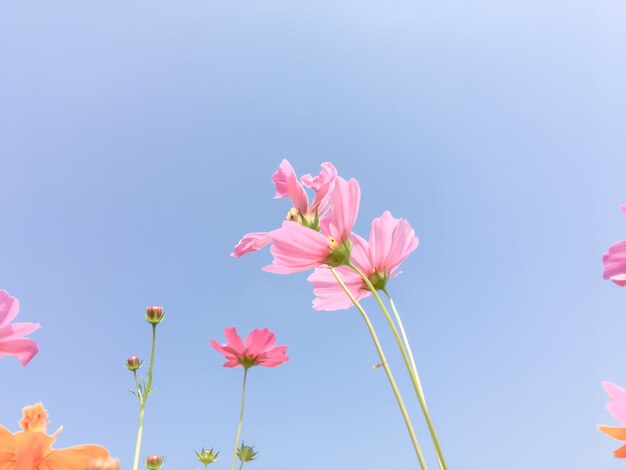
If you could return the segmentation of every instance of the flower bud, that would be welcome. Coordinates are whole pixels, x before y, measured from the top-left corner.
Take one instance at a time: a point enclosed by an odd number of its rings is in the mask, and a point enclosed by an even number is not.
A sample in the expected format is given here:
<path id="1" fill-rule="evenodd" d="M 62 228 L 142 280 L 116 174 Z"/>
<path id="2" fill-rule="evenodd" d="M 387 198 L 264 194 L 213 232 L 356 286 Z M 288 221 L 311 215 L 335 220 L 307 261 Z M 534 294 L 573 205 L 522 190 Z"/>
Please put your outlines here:
<path id="1" fill-rule="evenodd" d="M 145 465 L 148 470 L 156 470 L 160 469 L 162 465 L 164 460 L 162 456 L 155 454 L 151 454 L 153 455 L 148 456 L 146 460 Z"/>
<path id="2" fill-rule="evenodd" d="M 163 320 L 164 316 L 163 308 L 158 306 L 151 306 L 146 308 L 146 321 L 153 325 L 155 325 L 159 323 Z"/>
<path id="3" fill-rule="evenodd" d="M 120 466 L 119 459 L 107 458 L 101 458 L 95 459 L 90 461 L 85 468 L 85 470 L 120 470 Z"/>
<path id="4" fill-rule="evenodd" d="M 253 446 L 247 446 L 242 442 L 241 446 L 237 451 L 237 455 L 239 459 L 243 462 L 249 462 L 255 459 L 255 458 L 258 453 L 253 451 Z"/>
<path id="5" fill-rule="evenodd" d="M 215 462 L 218 456 L 219 452 L 214 452 L 213 449 L 208 450 L 203 448 L 201 452 L 199 452 L 195 451 L 197 460 L 205 465 L 211 464 L 211 463 Z"/>
<path id="6" fill-rule="evenodd" d="M 136 356 L 132 356 L 127 359 L 127 361 L 125 365 L 124 365 L 127 369 L 131 371 L 135 371 L 139 369 L 144 361 L 140 361 L 138 357 Z"/>

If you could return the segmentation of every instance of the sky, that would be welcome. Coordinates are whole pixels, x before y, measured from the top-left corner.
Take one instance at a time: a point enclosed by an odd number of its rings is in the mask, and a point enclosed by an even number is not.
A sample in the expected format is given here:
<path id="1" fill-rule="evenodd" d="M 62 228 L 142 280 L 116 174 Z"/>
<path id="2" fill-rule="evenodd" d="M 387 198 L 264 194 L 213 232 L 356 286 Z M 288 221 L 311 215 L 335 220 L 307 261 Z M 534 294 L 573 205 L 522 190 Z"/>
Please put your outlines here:
<path id="1" fill-rule="evenodd" d="M 149 357 L 150 329 L 143 317 L 146 305 L 163 305 L 168 316 L 158 330 L 154 376 L 155 395 L 147 402 L 142 455 L 164 454 L 168 470 L 200 468 L 192 451 L 212 447 L 221 452 L 216 468 L 229 468 L 239 409 L 242 370 L 222 368 L 223 358 L 209 346 L 210 339 L 224 340 L 223 328 L 236 326 L 243 336 L 254 328 L 269 327 L 288 348 L 289 362 L 275 369 L 251 369 L 242 438 L 260 452 L 257 460 L 243 467 L 260 470 L 416 469 L 417 461 L 392 394 L 358 311 L 315 312 L 306 273 L 284 276 L 261 271 L 272 259 L 267 249 L 236 260 L 228 255 L 244 233 L 278 228 L 291 206 L 287 200 L 275 200 L 271 176 L 285 157 L 299 174 L 316 173 L 321 162 L 332 161 L 342 176 L 359 180 L 363 196 L 355 231 L 367 238 L 371 221 L 385 210 L 410 222 L 421 242 L 389 287 L 405 323 L 434 423 L 450 468 L 466 470 L 618 469 L 624 465 L 610 454 L 620 444 L 597 431 L 597 424 L 617 425 L 604 407 L 603 379 L 626 386 L 626 291 L 602 279 L 601 256 L 611 244 L 626 238 L 626 220 L 619 207 L 626 202 L 626 4 L 618 0 L 570 1 L 291 1 L 40 1 L 0 2 L 0 286 L 21 300 L 20 320 L 42 323 L 33 335 L 41 350 L 25 369 L 13 357 L 0 360 L 0 423 L 15 432 L 23 406 L 42 401 L 51 416 L 51 431 L 63 425 L 57 448 L 92 442 L 106 446 L 130 470 L 137 432 L 138 404 L 130 392 L 133 377 L 122 366 L 128 356 Z M 430 468 L 436 468 L 435 455 L 393 339 L 374 301 L 363 301 L 376 326 L 414 422 Z"/>

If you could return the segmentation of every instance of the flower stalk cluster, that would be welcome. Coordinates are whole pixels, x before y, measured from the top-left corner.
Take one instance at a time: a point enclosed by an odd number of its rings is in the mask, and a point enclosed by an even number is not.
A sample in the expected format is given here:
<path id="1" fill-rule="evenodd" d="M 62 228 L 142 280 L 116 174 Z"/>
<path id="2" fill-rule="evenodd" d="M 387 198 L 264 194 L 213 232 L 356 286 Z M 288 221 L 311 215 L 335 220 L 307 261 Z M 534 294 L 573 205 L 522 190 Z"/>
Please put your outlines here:
<path id="1" fill-rule="evenodd" d="M 360 301 L 370 295 L 374 297 L 393 334 L 430 433 L 440 469 L 447 470 L 447 465 L 429 412 L 413 355 L 402 321 L 387 288 L 389 281 L 398 275 L 397 268 L 420 243 L 407 220 L 394 218 L 388 210 L 382 216 L 373 220 L 369 241 L 352 232 L 359 209 L 361 195 L 359 183 L 354 179 L 346 180 L 340 177 L 332 164 L 324 163 L 318 176 L 305 175 L 299 179 L 288 161 L 283 160 L 272 178 L 275 185 L 277 198 L 289 197 L 294 206 L 280 228 L 267 232 L 246 233 L 231 255 L 239 257 L 269 245 L 274 260 L 263 270 L 283 275 L 314 269 L 308 279 L 312 285 L 315 296 L 312 307 L 316 310 L 338 310 L 355 306 L 361 315 L 369 331 L 394 394 L 422 469 L 427 468 L 412 422 L 374 327 Z M 305 187 L 315 192 L 314 204 L 309 206 Z M 385 294 L 393 312 L 393 317 L 378 291 Z"/>
<path id="2" fill-rule="evenodd" d="M 140 454 L 144 425 L 145 410 L 147 401 L 153 391 L 152 385 L 154 365 L 157 327 L 165 318 L 165 314 L 162 307 L 152 306 L 146 308 L 145 319 L 151 325 L 152 331 L 152 338 L 149 365 L 145 379 L 139 379 L 137 372 L 143 363 L 137 356 L 130 356 L 124 366 L 133 373 L 136 391 L 132 393 L 139 399 L 139 421 L 135 449 L 133 464 L 133 470 L 138 470 Z M 155 454 L 148 457 L 145 464 L 149 470 L 155 470 L 161 467 L 162 462 L 157 459 L 158 455 Z"/>

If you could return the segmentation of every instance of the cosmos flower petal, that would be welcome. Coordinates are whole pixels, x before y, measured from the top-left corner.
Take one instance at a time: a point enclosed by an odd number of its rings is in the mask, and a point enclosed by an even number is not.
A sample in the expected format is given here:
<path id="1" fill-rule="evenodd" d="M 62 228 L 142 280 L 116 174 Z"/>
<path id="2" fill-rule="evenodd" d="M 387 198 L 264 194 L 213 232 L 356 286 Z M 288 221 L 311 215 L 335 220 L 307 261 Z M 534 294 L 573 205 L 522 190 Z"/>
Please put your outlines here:
<path id="1" fill-rule="evenodd" d="M 313 177 L 309 174 L 305 175 L 300 179 L 302 183 L 315 191 L 315 197 L 309 209 L 310 213 L 317 211 L 320 217 L 323 217 L 329 208 L 330 202 L 330 196 L 334 188 L 335 181 L 337 177 L 337 171 L 332 163 L 326 162 L 321 165 L 322 168 L 318 176 Z"/>
<path id="2" fill-rule="evenodd" d="M 0 357 L 10 356 L 15 357 L 21 362 L 23 366 L 26 366 L 38 352 L 39 350 L 37 343 L 31 339 L 25 338 L 18 338 L 14 339 L 4 339 L 0 340 Z"/>
<path id="3" fill-rule="evenodd" d="M 358 214 L 360 201 L 360 187 L 358 181 L 353 178 L 348 181 L 338 176 L 335 182 L 335 187 L 331 194 L 330 199 L 331 207 L 328 216 L 328 221 L 324 221 L 322 228 L 328 236 L 332 237 L 339 243 L 348 239 L 350 235 Z"/>
<path id="4" fill-rule="evenodd" d="M 599 425 L 598 430 L 615 439 L 619 440 L 626 441 L 626 427 L 615 427 L 603 425 Z"/>
<path id="5" fill-rule="evenodd" d="M 385 211 L 381 217 L 374 219 L 372 223 L 369 244 L 370 256 L 374 269 L 384 272 L 389 274 L 399 267 L 399 266 L 418 245 L 418 240 L 413 230 L 407 220 L 394 218 L 389 211 Z"/>
<path id="6" fill-rule="evenodd" d="M 237 334 L 236 327 L 230 328 L 225 328 L 224 333 L 227 340 L 227 346 L 232 348 L 233 352 L 237 354 L 242 354 L 245 348 L 244 344 L 240 336 Z"/>
<path id="7" fill-rule="evenodd" d="M 269 367 L 276 367 L 284 362 L 288 362 L 289 358 L 285 353 L 288 346 L 277 346 L 264 352 L 257 357 L 257 364 L 262 366 Z"/>
<path id="8" fill-rule="evenodd" d="M 9 295 L 6 290 L 0 290 L 0 328 L 5 326 L 9 324 L 16 317 L 19 312 L 20 303 L 18 299 Z"/>
<path id="9" fill-rule="evenodd" d="M 603 279 L 616 279 L 621 280 L 622 275 L 626 274 L 626 240 L 623 240 L 609 247 L 608 251 L 603 255 L 602 260 L 604 267 Z"/>
<path id="10" fill-rule="evenodd" d="M 274 258 L 272 264 L 264 268 L 265 271 L 281 274 L 288 274 L 303 271 L 317 267 L 324 262 L 330 253 L 330 241 L 323 235 L 316 231 L 296 223 L 285 221 L 281 228 L 271 232 L 273 243 L 270 250 Z"/>
<path id="11" fill-rule="evenodd" d="M 315 297 L 312 306 L 314 310 L 321 311 L 330 311 L 347 309 L 354 305 L 351 300 L 337 281 L 329 268 L 323 267 L 315 268 L 314 272 L 306 279 L 312 284 Z M 355 297 L 358 300 L 370 294 L 369 290 L 364 289 L 364 282 L 357 273 L 345 266 L 341 266 L 335 269 L 346 286 Z"/>
<path id="12" fill-rule="evenodd" d="M 626 390 L 608 381 L 605 381 L 601 384 L 611 399 L 607 402 L 606 407 L 610 414 L 619 422 L 624 425 L 626 425 Z"/>
<path id="13" fill-rule="evenodd" d="M 264 351 L 273 347 L 276 341 L 275 334 L 271 332 L 266 328 L 262 329 L 254 329 L 248 336 L 246 340 L 247 353 L 253 356 L 258 356 Z"/>
<path id="14" fill-rule="evenodd" d="M 308 212 L 308 197 L 304 188 L 298 179 L 294 170 L 290 163 L 285 159 L 283 159 L 280 164 L 278 170 L 273 174 L 272 179 L 275 185 L 276 192 L 274 197 L 277 198 L 290 197 L 291 200 L 295 208 L 303 214 Z"/>
<path id="15" fill-rule="evenodd" d="M 0 341 L 7 339 L 14 339 L 25 336 L 41 327 L 41 325 L 37 323 L 32 323 L 26 322 L 24 323 L 13 323 L 0 328 Z"/>
<path id="16" fill-rule="evenodd" d="M 87 445 L 81 445 L 73 447 L 60 449 L 55 449 L 53 453 L 44 459 L 42 463 L 38 466 L 38 470 L 84 470 L 88 463 L 95 459 L 103 459 L 109 457 L 109 453 L 104 447 L 89 444 Z"/>
<path id="17" fill-rule="evenodd" d="M 624 445 L 622 446 L 614 451 L 613 450 L 614 457 L 619 458 L 626 458 L 626 445 Z"/>
<path id="18" fill-rule="evenodd" d="M 269 232 L 255 232 L 246 234 L 243 237 L 235 247 L 231 255 L 236 258 L 240 257 L 251 252 L 257 251 L 272 242 Z"/>

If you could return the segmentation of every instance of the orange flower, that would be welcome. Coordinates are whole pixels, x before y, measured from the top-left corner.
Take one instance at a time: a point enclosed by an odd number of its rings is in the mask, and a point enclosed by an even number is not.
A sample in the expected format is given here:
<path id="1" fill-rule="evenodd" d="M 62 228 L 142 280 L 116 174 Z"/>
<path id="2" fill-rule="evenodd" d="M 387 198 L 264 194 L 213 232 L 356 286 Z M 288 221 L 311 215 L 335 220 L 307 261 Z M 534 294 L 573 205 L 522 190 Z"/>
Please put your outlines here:
<path id="1" fill-rule="evenodd" d="M 42 404 L 37 404 L 23 408 L 23 417 L 19 423 L 22 429 L 20 432 L 12 433 L 0 425 L 0 470 L 83 470 L 93 459 L 110 457 L 109 453 L 105 448 L 95 445 L 84 445 L 61 449 L 53 449 L 51 446 L 62 429 L 62 426 L 50 436 L 45 432 L 49 421 L 47 413 Z"/>

